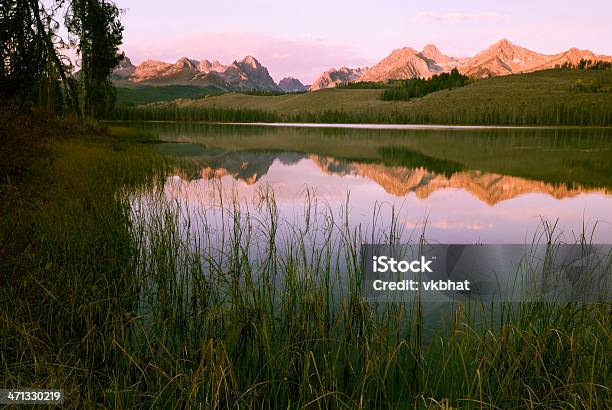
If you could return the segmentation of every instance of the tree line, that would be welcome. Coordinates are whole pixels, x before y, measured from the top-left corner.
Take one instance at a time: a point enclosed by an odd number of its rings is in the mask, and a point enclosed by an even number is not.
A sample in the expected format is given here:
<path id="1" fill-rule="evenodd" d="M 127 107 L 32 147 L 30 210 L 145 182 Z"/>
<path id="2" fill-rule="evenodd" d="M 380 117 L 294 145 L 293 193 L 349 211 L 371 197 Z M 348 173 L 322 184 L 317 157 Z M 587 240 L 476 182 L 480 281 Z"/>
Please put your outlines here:
<path id="1" fill-rule="evenodd" d="M 427 79 L 418 78 L 398 81 L 393 82 L 391 87 L 384 90 L 381 99 L 387 101 L 396 101 L 409 100 L 413 98 L 419 98 L 433 92 L 448 89 L 458 88 L 467 85 L 469 81 L 469 77 L 458 72 L 457 68 L 453 68 L 449 73 L 443 73 L 435 75 Z"/>
<path id="2" fill-rule="evenodd" d="M 119 17 L 121 11 L 114 2 L 107 0 L 51 0 L 43 2 L 36 0 L 7 0 L 0 4 L 0 100 L 4 109 L 15 107 L 21 110 L 36 106 L 54 114 L 72 114 L 82 119 L 100 117 L 113 108 L 115 97 L 114 90 L 110 81 L 110 74 L 123 58 L 123 54 L 119 52 L 123 30 Z M 67 55 L 68 48 L 76 51 L 76 62 L 72 61 Z M 68 35 L 64 39 L 60 34 L 61 30 Z"/>
<path id="3" fill-rule="evenodd" d="M 384 90 L 380 98 L 386 101 L 403 101 L 422 97 L 430 93 L 446 89 L 451 89 L 466 86 L 469 82 L 469 77 L 462 74 L 454 67 L 450 72 L 437 74 L 429 78 L 417 78 L 402 80 L 390 80 L 382 82 L 348 82 L 336 84 L 336 88 L 349 89 L 380 89 Z"/>
<path id="4" fill-rule="evenodd" d="M 568 61 L 560 65 L 556 65 L 555 68 L 567 68 L 585 70 L 608 70 L 612 69 L 612 62 L 607 61 L 586 59 L 581 59 L 577 64 L 573 64 Z"/>
<path id="5" fill-rule="evenodd" d="M 576 99 L 576 101 L 559 102 L 555 100 L 544 101 L 534 104 L 468 104 L 437 109 L 413 107 L 409 110 L 369 110 L 355 111 L 333 110 L 292 112 L 288 113 L 242 108 L 226 108 L 187 106 L 180 106 L 175 103 L 151 104 L 132 107 L 118 107 L 106 116 L 107 120 L 122 121 L 174 121 L 187 122 L 191 121 L 212 122 L 250 122 L 327 123 L 344 124 L 348 123 L 429 124 L 544 126 L 578 126 L 612 126 L 612 113 L 609 104 L 589 103 Z"/>

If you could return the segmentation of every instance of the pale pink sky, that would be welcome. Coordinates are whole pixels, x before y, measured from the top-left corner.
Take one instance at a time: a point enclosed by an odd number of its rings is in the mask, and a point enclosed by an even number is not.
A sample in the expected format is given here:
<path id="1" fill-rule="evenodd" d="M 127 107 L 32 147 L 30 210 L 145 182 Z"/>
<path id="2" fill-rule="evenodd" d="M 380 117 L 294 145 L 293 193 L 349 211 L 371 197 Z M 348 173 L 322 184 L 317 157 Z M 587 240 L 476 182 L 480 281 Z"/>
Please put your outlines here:
<path id="1" fill-rule="evenodd" d="M 199 1 L 195 0 L 117 0 L 124 13 L 121 17 L 125 27 L 123 49 L 135 64 L 148 58 L 173 62 L 184 56 L 197 59 L 218 60 L 227 64 L 250 53 L 267 67 L 276 81 L 286 76 L 294 76 L 309 84 L 320 72 L 332 67 L 373 65 L 396 48 L 407 46 L 418 48 L 433 42 L 446 54 L 458 56 L 471 56 L 501 38 L 506 38 L 520 45 L 536 51 L 551 54 L 573 47 L 587 48 L 599 54 L 612 54 L 612 0 L 583 0 L 579 2 L 560 0 L 516 0 L 500 2 L 477 0 L 466 2 L 443 0 L 416 1 L 384 0 L 371 1 L 315 0 L 296 2 L 268 0 Z"/>

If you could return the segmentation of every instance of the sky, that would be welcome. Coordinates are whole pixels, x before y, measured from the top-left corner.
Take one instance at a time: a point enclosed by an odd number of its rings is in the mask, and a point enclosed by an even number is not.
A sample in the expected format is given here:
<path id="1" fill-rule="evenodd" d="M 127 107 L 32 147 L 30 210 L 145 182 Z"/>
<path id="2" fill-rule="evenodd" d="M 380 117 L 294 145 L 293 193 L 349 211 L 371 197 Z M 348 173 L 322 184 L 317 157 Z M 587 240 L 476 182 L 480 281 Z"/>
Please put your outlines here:
<path id="1" fill-rule="evenodd" d="M 389 0 L 320 0 L 298 1 L 264 0 L 224 0 L 208 1 L 186 0 L 115 0 L 123 12 L 121 18 L 125 28 L 123 49 L 134 64 L 150 59 L 173 62 L 182 57 L 216 60 L 226 64 L 251 54 L 265 66 L 276 81 L 287 76 L 296 77 L 306 84 L 311 83 L 321 72 L 333 67 L 372 66 L 396 48 L 408 46 L 418 49 L 429 43 L 437 45 L 444 54 L 461 57 L 471 56 L 502 38 L 538 52 L 552 54 L 574 47 L 591 50 L 597 54 L 612 55 L 612 0 L 507 0 L 502 2 L 477 0 L 454 1 L 446 0 L 411 1 Z"/>

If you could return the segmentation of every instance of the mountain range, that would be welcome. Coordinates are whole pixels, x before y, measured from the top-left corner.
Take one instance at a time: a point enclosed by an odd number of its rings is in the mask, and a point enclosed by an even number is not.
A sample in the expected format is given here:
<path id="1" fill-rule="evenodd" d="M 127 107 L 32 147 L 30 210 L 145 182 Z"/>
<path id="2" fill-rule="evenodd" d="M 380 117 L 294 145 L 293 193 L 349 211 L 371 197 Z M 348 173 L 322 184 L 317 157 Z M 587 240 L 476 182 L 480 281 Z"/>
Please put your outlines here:
<path id="1" fill-rule="evenodd" d="M 469 76 L 480 78 L 529 72 L 552 68 L 568 63 L 575 65 L 582 59 L 596 61 L 612 61 L 612 56 L 596 55 L 592 51 L 573 48 L 559 54 L 549 55 L 538 53 L 514 44 L 508 40 L 502 39 L 474 56 L 470 58 L 458 58 L 445 55 L 434 45 L 427 45 L 420 52 L 409 47 L 396 50 L 368 70 L 355 81 L 384 81 L 393 79 L 428 78 L 436 74 L 456 68 L 462 73 Z"/>
<path id="2" fill-rule="evenodd" d="M 161 61 L 147 60 L 135 67 L 126 56 L 113 73 L 113 80 L 118 83 L 127 82 L 135 84 L 156 86 L 163 85 L 179 85 L 212 86 L 224 91 L 250 91 L 255 90 L 281 92 L 281 88 L 273 80 L 266 67 L 262 66 L 257 59 L 248 55 L 244 59 L 235 61 L 228 65 L 224 65 L 217 61 L 202 60 L 200 61 L 183 57 L 173 64 Z"/>
<path id="3" fill-rule="evenodd" d="M 596 61 L 612 61 L 612 56 L 597 55 L 589 50 L 582 50 L 575 48 L 553 55 L 542 54 L 519 46 L 506 39 L 502 39 L 471 58 L 462 58 L 445 55 L 434 45 L 428 45 L 419 51 L 409 47 L 394 50 L 386 57 L 372 67 L 350 68 L 346 67 L 332 68 L 319 75 L 309 88 L 310 91 L 335 87 L 338 83 L 358 81 L 385 81 L 395 79 L 425 78 L 457 68 L 463 74 L 478 78 L 522 73 L 552 68 L 566 64 L 576 65 L 582 59 Z M 281 92 L 299 92 L 307 89 L 297 78 L 287 77 L 276 84 L 265 67 L 254 57 L 248 56 L 225 66 L 217 61 L 191 59 L 184 57 L 173 64 L 160 61 L 147 60 L 135 67 L 127 56 L 113 72 L 113 81 L 147 85 L 161 85 L 176 84 L 206 86 L 213 86 L 223 91 L 246 91 L 251 90 Z"/>

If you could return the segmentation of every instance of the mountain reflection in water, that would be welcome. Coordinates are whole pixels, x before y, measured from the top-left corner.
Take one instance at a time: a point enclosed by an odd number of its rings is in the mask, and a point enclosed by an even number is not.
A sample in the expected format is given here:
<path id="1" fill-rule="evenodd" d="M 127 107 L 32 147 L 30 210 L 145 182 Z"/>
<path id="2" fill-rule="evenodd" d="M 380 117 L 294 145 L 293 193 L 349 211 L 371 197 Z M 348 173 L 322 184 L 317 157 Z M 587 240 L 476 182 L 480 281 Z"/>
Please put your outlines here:
<path id="1" fill-rule="evenodd" d="M 245 201 L 258 196 L 258 188 L 270 187 L 274 190 L 279 212 L 283 220 L 299 224 L 306 188 L 312 189 L 317 198 L 325 204 L 325 210 L 337 216 L 342 215 L 348 194 L 352 226 L 361 226 L 371 230 L 373 212 L 378 208 L 379 227 L 385 227 L 395 213 L 404 230 L 414 239 L 425 228 L 427 240 L 444 243 L 529 243 L 541 229 L 542 220 L 558 221 L 559 232 L 564 232 L 565 240 L 573 242 L 583 229 L 583 221 L 588 230 L 599 224 L 593 240 L 612 244 L 612 230 L 611 219 L 612 199 L 607 188 L 570 187 L 497 174 L 466 170 L 445 175 L 430 171 L 423 167 L 410 168 L 355 161 L 343 161 L 311 154 L 250 152 L 242 151 L 190 158 L 189 165 L 177 170 L 177 176 L 168 181 L 166 191 L 169 197 L 185 200 L 191 208 L 211 208 L 220 202 L 216 196 L 221 185 L 225 203 L 230 203 L 234 194 Z"/>
<path id="2" fill-rule="evenodd" d="M 203 156 L 192 158 L 191 165 L 176 172 L 185 179 L 203 179 L 207 180 L 229 176 L 248 185 L 253 185 L 266 175 L 275 162 L 285 166 L 292 166 L 301 161 L 307 161 L 319 168 L 322 173 L 339 176 L 356 176 L 368 179 L 383 188 L 387 193 L 400 198 L 412 192 L 419 198 L 428 198 L 433 192 L 447 188 L 463 189 L 482 201 L 490 205 L 522 195 L 532 193 L 540 193 L 549 195 L 557 199 L 569 198 L 584 193 L 597 193 L 609 196 L 610 192 L 607 188 L 598 188 L 568 187 L 564 185 L 558 185 L 516 177 L 470 170 L 458 171 L 447 175 L 433 172 L 423 167 L 412 168 L 389 166 L 382 164 L 339 160 L 329 157 L 323 157 L 313 154 L 252 152 L 244 151 L 233 151 L 209 157 Z"/>
<path id="3" fill-rule="evenodd" d="M 212 192 L 224 191 L 229 197 L 236 194 L 245 200 L 256 197 L 259 189 L 272 187 L 281 219 L 297 224 L 303 216 L 305 195 L 313 194 L 332 214 L 341 215 L 349 197 L 350 225 L 371 226 L 375 212 L 382 226 L 391 222 L 393 213 L 406 230 L 415 232 L 426 227 L 426 239 L 446 243 L 527 243 L 541 230 L 543 220 L 549 221 L 571 243 L 584 231 L 595 243 L 612 243 L 612 129 L 596 128 L 438 130 L 404 130 L 312 128 L 174 123 L 129 123 L 158 134 L 163 143 L 158 146 L 160 152 L 180 157 L 180 167 L 166 185 L 166 194 L 187 201 L 190 208 L 214 207 Z M 589 236 L 596 225 L 595 235 Z"/>

